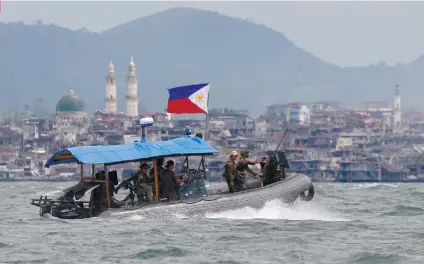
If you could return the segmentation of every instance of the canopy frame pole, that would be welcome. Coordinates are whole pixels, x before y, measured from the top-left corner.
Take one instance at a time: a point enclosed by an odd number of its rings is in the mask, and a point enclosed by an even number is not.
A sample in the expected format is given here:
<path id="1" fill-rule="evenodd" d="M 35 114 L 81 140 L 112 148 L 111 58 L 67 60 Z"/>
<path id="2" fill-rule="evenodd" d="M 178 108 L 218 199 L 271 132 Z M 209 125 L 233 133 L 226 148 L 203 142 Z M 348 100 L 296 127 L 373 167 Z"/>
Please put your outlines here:
<path id="1" fill-rule="evenodd" d="M 188 169 L 189 171 L 189 166 L 188 157 L 187 155 L 184 160 L 184 161 L 183 165 L 181 169 L 181 173 L 185 173 L 183 174 L 187 173 Z M 186 167 L 186 169 L 184 172 L 184 167 Z"/>
<path id="2" fill-rule="evenodd" d="M 199 163 L 198 170 L 199 171 L 203 164 L 203 157 L 202 155 L 201 162 Z M 187 158 L 188 158 L 188 157 L 187 156 Z M 203 167 L 204 169 L 204 166 Z"/>
<path id="3" fill-rule="evenodd" d="M 158 176 L 158 164 L 157 159 L 154 159 L 153 162 L 154 168 L 153 166 L 154 172 L 154 176 L 155 192 L 155 197 L 156 201 L 159 201 L 159 184 L 158 179 L 159 181 Z"/>
<path id="4" fill-rule="evenodd" d="M 205 163 L 204 156 L 201 156 L 201 163 L 203 171 L 203 176 L 202 176 L 205 181 L 206 176 L 206 172 Z"/>
<path id="5" fill-rule="evenodd" d="M 93 206 L 94 194 L 94 190 L 92 190 L 90 195 L 89 212 L 90 217 L 92 216 Z M 94 182 L 95 179 L 95 166 L 93 163 L 90 167 L 90 171 L 91 177 Z"/>
<path id="6" fill-rule="evenodd" d="M 80 169 L 81 183 L 83 181 L 84 175 L 83 163 L 81 163 L 80 165 Z"/>
<path id="7" fill-rule="evenodd" d="M 106 191 L 107 201 L 108 209 L 111 208 L 111 201 L 110 196 L 109 181 L 108 168 L 105 164 L 104 166 L 105 180 Z"/>

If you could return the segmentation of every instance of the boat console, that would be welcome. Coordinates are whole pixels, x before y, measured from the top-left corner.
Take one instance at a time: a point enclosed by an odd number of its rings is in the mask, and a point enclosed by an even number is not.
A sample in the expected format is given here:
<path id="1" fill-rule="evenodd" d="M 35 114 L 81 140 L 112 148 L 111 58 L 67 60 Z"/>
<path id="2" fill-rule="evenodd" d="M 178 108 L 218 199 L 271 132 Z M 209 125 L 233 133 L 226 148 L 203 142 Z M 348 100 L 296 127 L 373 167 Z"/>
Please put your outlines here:
<path id="1" fill-rule="evenodd" d="M 204 171 L 201 169 L 187 169 L 184 174 L 188 177 L 186 182 L 179 187 L 180 200 L 196 199 L 204 196 L 207 195 L 207 191 L 204 180 Z"/>

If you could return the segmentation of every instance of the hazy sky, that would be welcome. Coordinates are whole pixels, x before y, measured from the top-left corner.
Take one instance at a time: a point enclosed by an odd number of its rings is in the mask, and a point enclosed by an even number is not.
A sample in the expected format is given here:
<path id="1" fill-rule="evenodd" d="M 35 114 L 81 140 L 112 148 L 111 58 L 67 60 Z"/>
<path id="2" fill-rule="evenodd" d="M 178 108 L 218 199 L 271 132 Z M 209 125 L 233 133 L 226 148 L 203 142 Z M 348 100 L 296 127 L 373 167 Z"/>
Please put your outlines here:
<path id="1" fill-rule="evenodd" d="M 414 60 L 424 52 L 424 2 L 208 2 L 204 1 L 194 2 L 148 2 L 144 1 L 134 2 L 41 2 L 33 1 L 21 2 L 0 0 L 2 4 L 2 10 L 0 14 L 0 21 L 23 21 L 29 24 L 38 19 L 48 23 L 53 23 L 73 29 L 78 29 L 84 26 L 93 31 L 101 31 L 126 22 L 170 8 L 180 6 L 187 6 L 216 11 L 226 15 L 244 19 L 248 18 L 259 24 L 263 24 L 283 33 L 298 46 L 329 62 L 344 66 L 360 66 L 378 62 L 383 60 L 392 65 L 401 62 L 407 63 Z"/>

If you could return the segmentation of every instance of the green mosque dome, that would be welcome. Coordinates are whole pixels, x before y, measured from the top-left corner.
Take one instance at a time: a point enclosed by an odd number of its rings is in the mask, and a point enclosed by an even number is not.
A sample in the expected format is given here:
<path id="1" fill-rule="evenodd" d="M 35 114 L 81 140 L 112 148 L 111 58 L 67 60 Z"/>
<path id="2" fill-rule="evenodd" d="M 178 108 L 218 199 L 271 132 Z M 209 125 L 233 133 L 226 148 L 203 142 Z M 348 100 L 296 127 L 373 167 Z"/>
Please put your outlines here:
<path id="1" fill-rule="evenodd" d="M 69 93 L 70 94 L 65 96 L 60 99 L 56 106 L 56 111 L 59 112 L 81 112 L 85 111 L 85 104 L 83 100 L 81 98 L 74 94 L 74 90 L 70 89 Z"/>

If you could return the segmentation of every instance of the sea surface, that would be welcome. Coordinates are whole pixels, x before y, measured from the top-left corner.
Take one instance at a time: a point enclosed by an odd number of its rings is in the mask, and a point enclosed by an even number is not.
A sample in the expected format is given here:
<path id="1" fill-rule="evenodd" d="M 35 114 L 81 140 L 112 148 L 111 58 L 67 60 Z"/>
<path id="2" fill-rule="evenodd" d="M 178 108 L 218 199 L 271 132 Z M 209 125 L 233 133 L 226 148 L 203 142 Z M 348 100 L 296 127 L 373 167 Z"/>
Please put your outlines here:
<path id="1" fill-rule="evenodd" d="M 1 197 L 0 202 L 0 263 L 174 263 L 279 263 L 303 263 L 324 264 L 341 263 L 388 264 L 392 263 L 401 264 L 424 263 L 424 184 L 325 184 L 315 183 L 315 199 L 310 202 L 297 202 L 289 208 L 278 201 L 271 201 L 261 209 L 244 208 L 188 219 L 181 215 L 161 220 L 145 220 L 135 211 L 98 218 L 75 220 L 62 220 L 48 216 L 39 217 L 38 208 L 29 204 L 31 198 L 36 198 L 43 194 L 54 195 L 73 183 L 8 182 L 0 184 Z"/>

